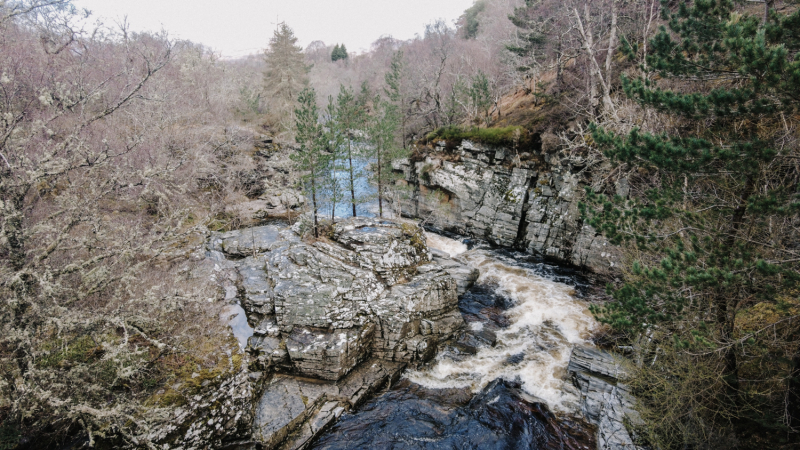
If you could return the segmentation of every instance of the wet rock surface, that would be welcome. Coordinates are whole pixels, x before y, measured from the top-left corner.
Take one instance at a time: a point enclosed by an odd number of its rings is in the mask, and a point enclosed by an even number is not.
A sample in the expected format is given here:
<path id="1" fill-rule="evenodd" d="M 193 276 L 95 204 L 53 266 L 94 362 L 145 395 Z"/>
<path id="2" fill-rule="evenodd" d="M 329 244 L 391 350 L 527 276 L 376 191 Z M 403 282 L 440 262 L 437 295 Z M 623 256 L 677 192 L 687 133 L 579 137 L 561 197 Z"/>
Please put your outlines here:
<path id="1" fill-rule="evenodd" d="M 530 158 L 520 159 L 514 150 L 483 146 L 464 140 L 454 151 L 447 151 L 443 145 L 423 161 L 400 160 L 392 166 L 415 189 L 412 199 L 401 202 L 402 214 L 412 217 L 435 217 L 440 228 L 460 234 L 486 239 L 494 245 L 517 248 L 587 268 L 597 273 L 608 273 L 613 271 L 619 256 L 606 240 L 581 221 L 578 206 L 583 188 L 589 184 L 589 174 L 580 163 L 546 153 Z"/>
<path id="2" fill-rule="evenodd" d="M 386 387 L 396 380 L 405 364 L 372 359 L 337 382 L 330 382 L 284 375 L 276 375 L 267 385 L 257 406 L 253 428 L 253 438 L 268 448 L 277 448 L 286 449 L 303 447 L 335 420 L 344 412 L 361 404 L 367 396 L 382 388 Z"/>
<path id="3" fill-rule="evenodd" d="M 635 417 L 630 396 L 620 380 L 625 374 L 611 356 L 591 349 L 574 349 L 564 387 L 581 398 L 573 410 L 588 421 L 551 413 L 544 401 L 526 393 L 519 381 L 497 379 L 476 393 L 461 388 L 427 389 L 408 380 L 397 381 L 405 367 L 417 367 L 434 358 L 438 351 L 462 361 L 498 344 L 498 336 L 511 325 L 506 313 L 515 303 L 492 283 L 475 284 L 480 274 L 459 257 L 426 248 L 420 227 L 369 219 L 357 219 L 339 223 L 325 239 L 306 243 L 290 229 L 272 226 L 215 235 L 209 245 L 209 257 L 229 275 L 225 281 L 225 299 L 243 304 L 253 334 L 245 339 L 251 372 L 245 372 L 254 409 L 238 419 L 251 422 L 250 433 L 235 432 L 238 440 L 225 439 L 223 449 L 373 448 L 635 449 L 623 423 Z M 573 270 L 545 264 L 523 252 L 493 250 L 495 257 L 579 289 L 583 281 Z M 513 366 L 530 356 L 508 353 L 507 364 Z"/>
<path id="4" fill-rule="evenodd" d="M 440 343 L 454 337 L 465 325 L 458 307 L 458 292 L 469 288 L 477 277 L 475 271 L 442 255 L 433 256 L 426 246 L 423 229 L 413 224 L 400 224 L 376 219 L 356 218 L 337 223 L 326 238 L 306 242 L 293 229 L 270 225 L 213 235 L 209 244 L 209 258 L 234 274 L 235 285 L 225 285 L 226 300 L 241 304 L 251 328 L 241 339 L 250 357 L 250 379 L 263 387 L 256 403 L 251 438 L 231 443 L 229 448 L 302 448 L 341 416 L 342 412 L 355 407 L 377 391 L 389 386 L 407 364 L 418 364 L 434 357 Z"/>
<path id="5" fill-rule="evenodd" d="M 367 403 L 361 408 L 358 416 L 346 415 L 312 446 L 316 449 L 513 449 L 595 449 L 591 432 L 567 420 L 558 420 L 545 406 L 523 392 L 516 383 L 497 379 L 474 397 L 470 393 L 456 390 L 427 390 L 407 381 L 401 382 L 384 395 Z"/>

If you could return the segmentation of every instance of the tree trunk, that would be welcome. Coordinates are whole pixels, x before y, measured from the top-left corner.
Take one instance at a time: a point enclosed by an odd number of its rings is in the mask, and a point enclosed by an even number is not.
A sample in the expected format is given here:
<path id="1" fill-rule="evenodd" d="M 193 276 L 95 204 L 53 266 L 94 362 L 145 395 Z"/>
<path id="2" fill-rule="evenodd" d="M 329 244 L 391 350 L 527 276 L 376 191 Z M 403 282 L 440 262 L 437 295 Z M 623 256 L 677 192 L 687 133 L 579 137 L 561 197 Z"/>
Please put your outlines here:
<path id="1" fill-rule="evenodd" d="M 356 217 L 356 204 L 355 197 L 354 176 L 354 172 L 352 158 L 352 142 L 348 137 L 348 151 L 349 171 L 349 175 L 351 199 L 352 213 L 352 217 Z"/>
<path id="2" fill-rule="evenodd" d="M 719 329 L 721 341 L 726 345 L 731 344 L 735 322 L 734 297 L 724 292 L 718 292 L 715 301 L 717 309 L 717 325 Z M 728 231 L 728 236 L 724 244 L 724 250 L 730 254 L 736 243 L 736 237 L 743 223 L 747 208 L 747 202 L 754 190 L 754 178 L 751 174 L 747 179 L 737 207 L 731 219 L 731 225 Z M 738 364 L 734 345 L 728 345 L 723 354 L 725 366 L 723 376 L 731 394 L 738 398 L 739 383 L 738 376 Z"/>
<path id="3" fill-rule="evenodd" d="M 383 209 L 382 202 L 383 198 L 382 183 L 381 158 L 381 153 L 379 150 L 377 154 L 378 159 L 377 164 L 377 169 L 378 191 L 379 213 L 379 217 L 383 219 Z"/>
<path id="4" fill-rule="evenodd" d="M 312 195 L 313 221 L 314 236 L 317 238 L 319 237 L 318 232 L 318 226 L 317 213 L 318 211 L 316 198 L 315 179 L 315 174 L 312 170 L 311 182 L 312 188 L 311 187 Z"/>
<path id="5" fill-rule="evenodd" d="M 787 425 L 794 430 L 800 428 L 800 347 L 795 352 L 792 358 L 792 369 L 790 373 L 786 403 Z M 799 330 L 794 333 L 797 335 Z"/>
<path id="6" fill-rule="evenodd" d="M 774 0 L 764 0 L 765 7 L 764 8 L 764 13 L 762 26 L 766 26 L 767 23 L 769 18 L 769 12 L 770 8 L 774 2 Z"/>
<path id="7" fill-rule="evenodd" d="M 613 112 L 614 107 L 610 95 L 612 75 L 612 63 L 617 44 L 617 11 L 616 2 L 612 2 L 612 19 L 605 65 L 605 81 L 603 85 L 603 100 L 604 112 L 609 113 Z"/>
<path id="8" fill-rule="evenodd" d="M 336 200 L 338 193 L 338 184 L 336 180 L 336 163 L 335 158 L 333 162 L 332 183 L 331 197 L 332 199 L 331 224 L 335 224 L 335 214 Z"/>
<path id="9" fill-rule="evenodd" d="M 401 93 L 401 108 L 400 112 L 401 116 L 401 132 L 402 136 L 401 137 L 404 150 L 407 144 L 406 141 L 406 125 L 405 104 L 405 100 Z"/>
<path id="10" fill-rule="evenodd" d="M 559 38 L 557 52 L 557 65 L 556 88 L 556 92 L 559 97 L 562 91 L 563 81 L 564 65 L 563 61 L 562 44 L 562 40 L 563 39 Z"/>

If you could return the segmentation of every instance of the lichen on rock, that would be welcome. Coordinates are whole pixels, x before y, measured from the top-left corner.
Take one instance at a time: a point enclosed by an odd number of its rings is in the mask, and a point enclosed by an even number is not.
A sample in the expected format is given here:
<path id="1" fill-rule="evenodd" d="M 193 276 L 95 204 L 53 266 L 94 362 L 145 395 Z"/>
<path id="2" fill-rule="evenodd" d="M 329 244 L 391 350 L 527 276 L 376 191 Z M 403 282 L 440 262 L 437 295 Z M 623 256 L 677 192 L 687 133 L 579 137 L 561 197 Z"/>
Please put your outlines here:
<path id="1" fill-rule="evenodd" d="M 284 441 L 308 439 L 337 417 L 338 408 L 351 407 L 383 383 L 395 378 L 406 364 L 417 364 L 433 358 L 440 343 L 455 336 L 465 325 L 458 308 L 458 296 L 477 279 L 477 273 L 443 255 L 434 256 L 427 246 L 424 231 L 418 224 L 394 222 L 369 218 L 351 218 L 332 225 L 324 238 L 304 242 L 299 233 L 301 227 L 286 228 L 267 226 L 213 235 L 209 245 L 209 253 L 237 268 L 236 300 L 242 304 L 253 330 L 246 344 L 252 375 L 268 384 L 258 405 L 251 440 L 242 440 L 243 448 L 256 443 L 270 449 Z"/>

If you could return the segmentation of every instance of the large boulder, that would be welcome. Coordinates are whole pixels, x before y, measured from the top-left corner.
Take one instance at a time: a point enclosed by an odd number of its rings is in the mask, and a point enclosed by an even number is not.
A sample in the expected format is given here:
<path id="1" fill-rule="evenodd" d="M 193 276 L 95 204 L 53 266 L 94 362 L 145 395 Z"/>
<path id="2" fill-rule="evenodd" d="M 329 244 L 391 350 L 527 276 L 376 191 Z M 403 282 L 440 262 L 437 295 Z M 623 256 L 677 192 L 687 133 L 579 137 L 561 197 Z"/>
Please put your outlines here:
<path id="1" fill-rule="evenodd" d="M 362 327 L 355 327 L 347 329 L 333 329 L 333 330 L 296 326 L 289 335 L 286 342 L 286 348 L 294 366 L 301 373 L 317 378 L 329 380 L 337 380 L 341 378 L 357 365 L 369 356 L 375 326 L 369 323 Z"/>
<path id="2" fill-rule="evenodd" d="M 295 326 L 344 329 L 363 325 L 368 319 L 369 303 L 375 300 L 387 289 L 374 272 L 345 262 L 340 254 L 335 257 L 331 256 L 330 244 L 312 245 L 301 242 L 292 242 L 271 252 L 266 268 L 267 275 L 273 287 L 272 293 L 278 325 L 284 333 L 290 333 Z M 356 258 L 350 250 L 339 248 L 340 253 L 351 253 L 350 258 Z"/>
<path id="3" fill-rule="evenodd" d="M 457 285 L 454 279 L 440 266 L 435 263 L 419 267 L 419 274 L 406 283 L 393 286 L 388 294 L 382 297 L 373 304 L 372 311 L 378 319 L 379 331 L 376 336 L 373 348 L 377 356 L 396 361 L 426 361 L 434 356 L 438 343 L 451 337 L 464 323 L 458 307 Z"/>
<path id="4" fill-rule="evenodd" d="M 353 251 L 354 258 L 353 262 L 366 269 L 372 269 L 389 285 L 394 285 L 413 276 L 416 266 L 431 261 L 432 256 L 425 242 L 424 232 L 420 227 L 410 224 L 397 224 L 393 222 L 366 218 L 357 218 L 335 224 L 332 238 L 340 245 Z"/>
<path id="5" fill-rule="evenodd" d="M 466 288 L 478 275 L 447 258 L 438 257 L 436 262 L 427 246 L 422 228 L 414 224 L 399 224 L 377 219 L 354 218 L 335 224 L 329 237 L 310 242 L 303 242 L 298 235 L 264 227 L 256 232 L 227 233 L 219 244 L 226 254 L 237 255 L 254 254 L 239 260 L 238 265 L 244 307 L 255 325 L 249 348 L 258 370 L 277 370 L 325 380 L 339 380 L 372 355 L 392 361 L 415 362 L 432 358 L 439 342 L 451 338 L 464 324 L 458 308 L 458 287 Z M 459 276 L 458 283 L 450 272 Z"/>

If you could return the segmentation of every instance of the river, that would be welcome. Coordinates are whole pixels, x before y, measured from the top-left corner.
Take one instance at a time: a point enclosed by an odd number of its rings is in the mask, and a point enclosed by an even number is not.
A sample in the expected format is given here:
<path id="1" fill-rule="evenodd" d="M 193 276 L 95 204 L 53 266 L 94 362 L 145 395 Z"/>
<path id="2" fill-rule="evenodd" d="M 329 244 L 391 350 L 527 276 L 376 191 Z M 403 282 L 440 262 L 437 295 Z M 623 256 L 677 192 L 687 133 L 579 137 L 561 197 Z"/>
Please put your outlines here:
<path id="1" fill-rule="evenodd" d="M 575 410 L 578 397 L 562 389 L 571 350 L 575 344 L 591 345 L 587 341 L 596 324 L 585 303 L 576 294 L 587 285 L 574 270 L 546 263 L 525 253 L 513 252 L 428 233 L 428 245 L 478 268 L 481 274 L 475 285 L 459 299 L 459 307 L 469 328 L 477 333 L 488 331 L 497 338 L 494 345 L 485 344 L 474 351 L 465 351 L 457 345 L 446 346 L 433 361 L 421 368 L 406 371 L 401 380 L 386 392 L 347 414 L 311 447 L 318 449 L 588 449 L 595 446 L 591 429 L 569 415 Z"/>

